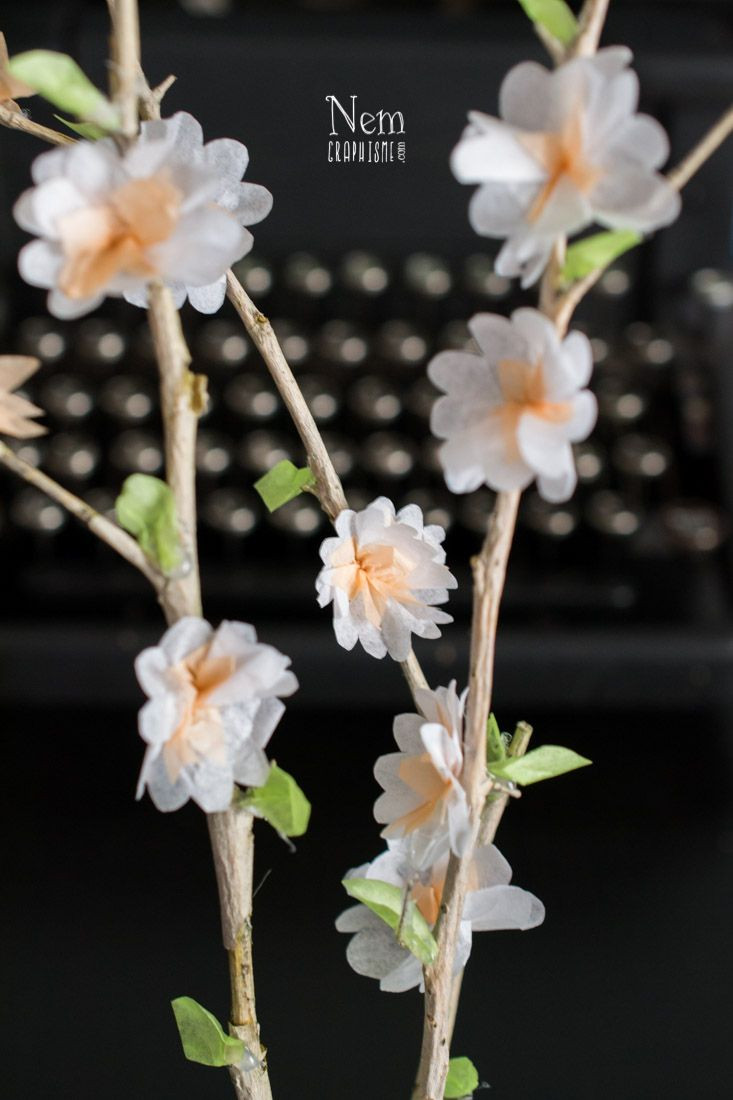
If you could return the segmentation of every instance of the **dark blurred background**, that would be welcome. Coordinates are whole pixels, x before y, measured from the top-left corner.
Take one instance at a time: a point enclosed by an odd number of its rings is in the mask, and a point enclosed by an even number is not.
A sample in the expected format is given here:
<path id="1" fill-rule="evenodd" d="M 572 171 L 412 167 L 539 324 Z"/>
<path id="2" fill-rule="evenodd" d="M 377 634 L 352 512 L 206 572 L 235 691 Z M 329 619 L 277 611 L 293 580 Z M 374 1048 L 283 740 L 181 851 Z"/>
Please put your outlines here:
<path id="1" fill-rule="evenodd" d="M 530 491 L 524 502 L 501 627 L 495 705 L 503 727 L 528 718 L 540 742 L 567 744 L 595 760 L 593 768 L 529 790 L 505 817 L 498 840 L 522 884 L 544 900 L 548 919 L 532 934 L 476 935 L 453 1052 L 472 1056 L 494 1096 L 515 1100 L 681 1100 L 729 1097 L 733 817 L 731 802 L 733 621 L 730 584 L 733 152 L 718 153 L 685 191 L 681 221 L 613 267 L 584 305 L 579 320 L 593 340 L 600 419 L 590 442 L 578 448 L 579 490 L 569 505 L 549 507 Z M 517 2 L 435 2 L 154 3 L 142 1 L 144 63 L 150 82 L 177 74 L 164 108 L 191 110 L 209 137 L 237 136 L 251 149 L 247 177 L 269 186 L 276 202 L 238 273 L 256 301 L 272 318 L 357 507 L 383 492 L 400 504 L 414 499 L 448 529 L 448 560 L 464 583 L 450 603 L 457 622 L 418 652 L 434 685 L 467 675 L 468 556 L 477 547 L 491 501 L 488 491 L 452 499 L 443 489 L 427 424 L 433 394 L 423 368 L 436 349 L 466 344 L 465 319 L 478 309 L 507 312 L 531 298 L 492 273 L 494 243 L 472 235 L 465 216 L 470 192 L 453 181 L 446 162 L 470 107 L 494 113 L 500 80 L 512 63 L 543 55 Z M 6 578 L 0 633 L 0 698 L 7 766 L 3 803 L 2 1096 L 8 1100 L 227 1097 L 227 1074 L 183 1061 L 168 1001 L 187 993 L 225 1019 L 227 981 L 204 821 L 194 806 L 167 817 L 132 799 L 141 756 L 132 657 L 163 632 L 160 617 L 142 582 L 45 499 L 6 478 L 0 482 L 0 550 Z M 340 650 L 312 591 L 325 524 L 308 496 L 267 518 L 251 483 L 280 458 L 303 456 L 265 372 L 227 305 L 213 320 L 184 311 L 196 368 L 209 374 L 213 406 L 202 422 L 199 461 L 205 613 L 244 619 L 291 656 L 301 686 L 271 744 L 272 755 L 298 778 L 314 804 L 312 827 L 292 855 L 264 825 L 258 826 L 255 940 L 259 1006 L 276 1098 L 408 1097 L 419 1045 L 420 997 L 387 995 L 349 970 L 332 920 L 346 905 L 339 878 L 382 847 L 371 814 L 375 756 L 391 750 L 391 717 L 410 703 L 396 666 Z M 161 462 L 154 371 L 142 312 L 113 301 L 80 323 L 56 322 L 45 314 L 43 295 L 20 284 L 14 260 L 23 238 L 8 213 L 39 150 L 29 136 L 0 133 L 0 350 L 38 354 L 44 365 L 27 392 L 48 411 L 49 437 L 18 449 L 106 511 L 130 471 L 159 472 Z M 642 106 L 665 122 L 676 162 L 733 99 L 733 3 L 612 1 L 605 42 L 631 45 L 642 82 Z M 29 2 L 3 13 L 10 53 L 41 46 L 71 52 L 100 84 L 105 81 L 105 4 Z M 402 111 L 405 159 L 384 163 L 328 163 L 329 94 L 366 111 Z M 33 119 L 55 124 L 41 101 L 28 100 Z"/>

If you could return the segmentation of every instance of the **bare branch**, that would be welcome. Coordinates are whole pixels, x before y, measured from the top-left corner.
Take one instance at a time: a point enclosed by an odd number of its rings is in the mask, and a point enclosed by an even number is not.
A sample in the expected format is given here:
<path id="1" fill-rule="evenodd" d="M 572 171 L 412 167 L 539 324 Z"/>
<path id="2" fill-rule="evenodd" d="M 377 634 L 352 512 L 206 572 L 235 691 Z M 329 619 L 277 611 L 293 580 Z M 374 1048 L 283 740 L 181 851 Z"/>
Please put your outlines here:
<path id="1" fill-rule="evenodd" d="M 596 53 L 605 21 L 610 0 L 586 0 L 583 8 L 579 17 L 579 28 L 577 36 L 571 44 L 567 53 L 567 57 L 588 57 Z"/>
<path id="2" fill-rule="evenodd" d="M 711 128 L 700 141 L 674 169 L 667 174 L 667 179 L 676 190 L 680 191 L 720 146 L 733 131 L 733 104 Z"/>
<path id="3" fill-rule="evenodd" d="M 37 123 L 26 117 L 22 112 L 13 110 L 0 104 L 0 125 L 29 134 L 51 144 L 58 145 L 73 144 L 76 139 L 63 133 L 59 132 Z"/>

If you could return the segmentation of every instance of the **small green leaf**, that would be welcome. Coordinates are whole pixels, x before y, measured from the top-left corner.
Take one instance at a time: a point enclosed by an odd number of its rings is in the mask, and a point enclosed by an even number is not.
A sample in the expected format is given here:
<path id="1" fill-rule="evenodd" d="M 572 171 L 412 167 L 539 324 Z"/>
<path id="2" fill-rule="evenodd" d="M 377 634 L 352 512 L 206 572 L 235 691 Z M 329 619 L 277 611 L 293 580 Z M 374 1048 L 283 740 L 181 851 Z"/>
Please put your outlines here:
<path id="1" fill-rule="evenodd" d="M 524 10 L 532 21 L 541 25 L 562 44 L 567 45 L 575 38 L 578 32 L 578 24 L 575 16 L 567 3 L 562 0 L 519 0 Z"/>
<path id="2" fill-rule="evenodd" d="M 450 1059 L 444 1094 L 445 1100 L 461 1100 L 465 1097 L 471 1096 L 479 1084 L 478 1072 L 468 1057 L 456 1057 Z"/>
<path id="3" fill-rule="evenodd" d="M 298 468 L 288 460 L 282 460 L 269 471 L 254 483 L 254 487 L 271 513 L 296 497 L 302 492 L 315 484 L 315 478 L 308 467 Z"/>
<path id="4" fill-rule="evenodd" d="M 495 717 L 493 713 L 491 713 L 488 720 L 487 727 L 487 760 L 490 766 L 491 764 L 502 761 L 506 755 L 506 747 L 504 738 L 501 733 Z"/>
<path id="5" fill-rule="evenodd" d="M 588 765 L 593 762 L 569 749 L 560 746 L 544 745 L 529 752 L 522 757 L 510 758 L 492 765 L 491 771 L 497 776 L 524 786 L 561 775 L 565 773 Z"/>
<path id="6" fill-rule="evenodd" d="M 562 279 L 567 285 L 588 275 L 600 268 L 604 268 L 627 251 L 641 243 L 642 235 L 634 230 L 616 230 L 602 232 L 579 240 L 568 247 L 562 273 Z"/>
<path id="7" fill-rule="evenodd" d="M 239 1064 L 246 1055 L 246 1047 L 243 1040 L 227 1035 L 223 1030 L 217 1019 L 206 1009 L 192 998 L 184 996 L 171 1001 L 185 1057 L 189 1060 L 208 1066 L 227 1066 Z"/>
<path id="8" fill-rule="evenodd" d="M 181 555 L 175 503 L 171 490 L 165 482 L 150 475 L 137 473 L 129 476 L 124 482 L 121 493 L 116 502 L 116 515 L 121 526 L 136 538 L 146 555 L 168 575 L 180 565 Z"/>
<path id="9" fill-rule="evenodd" d="M 73 122 L 54 113 L 54 118 L 86 140 L 95 141 L 108 136 L 109 131 L 93 123 Z"/>
<path id="10" fill-rule="evenodd" d="M 14 56 L 9 62 L 9 71 L 63 112 L 69 112 L 83 121 L 95 123 L 109 131 L 116 131 L 119 127 L 119 114 L 113 103 L 92 84 L 75 61 L 66 54 L 45 50 L 32 50 Z"/>
<path id="11" fill-rule="evenodd" d="M 361 878 L 344 879 L 342 883 L 348 895 L 365 905 L 397 933 L 399 927 L 404 903 L 404 892 L 398 886 L 373 879 Z M 432 965 L 437 955 L 437 945 L 429 926 L 413 900 L 408 900 L 399 939 L 401 944 L 405 947 L 425 965 Z"/>
<path id="12" fill-rule="evenodd" d="M 273 762 L 266 781 L 263 786 L 251 788 L 237 798 L 237 805 L 266 820 L 282 835 L 290 837 L 303 835 L 307 830 L 312 806 L 293 778 Z"/>

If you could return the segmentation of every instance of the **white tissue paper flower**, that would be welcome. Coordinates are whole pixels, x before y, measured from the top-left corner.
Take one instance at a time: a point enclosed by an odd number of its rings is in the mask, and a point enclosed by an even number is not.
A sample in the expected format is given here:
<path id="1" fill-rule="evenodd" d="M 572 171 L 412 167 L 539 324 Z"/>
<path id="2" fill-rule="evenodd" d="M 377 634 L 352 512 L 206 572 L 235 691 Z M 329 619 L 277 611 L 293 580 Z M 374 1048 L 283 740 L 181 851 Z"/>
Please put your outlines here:
<path id="1" fill-rule="evenodd" d="M 264 784 L 270 767 L 264 750 L 285 709 L 278 696 L 289 696 L 298 688 L 296 677 L 287 669 L 291 661 L 275 648 L 258 642 L 253 626 L 224 620 L 216 630 L 200 617 L 184 617 L 169 629 L 158 644 L 143 651 L 134 663 L 138 681 L 149 699 L 139 713 L 139 732 L 147 744 L 136 797 L 141 798 L 146 786 L 158 810 L 176 810 L 192 797 L 207 814 L 228 809 L 236 782 L 250 787 Z"/>
<path id="2" fill-rule="evenodd" d="M 541 925 L 545 915 L 544 906 L 533 894 L 509 884 L 512 874 L 509 864 L 493 844 L 477 849 L 470 871 L 470 883 L 460 925 L 454 969 L 457 974 L 465 965 L 470 955 L 473 932 L 512 929 L 526 930 Z M 381 991 L 401 992 L 417 986 L 423 991 L 422 968 L 420 961 L 397 942 L 394 931 L 366 906 L 360 904 L 343 912 L 336 920 L 337 931 L 354 934 L 347 948 L 347 960 L 356 973 L 379 980 Z M 434 926 L 439 913 L 448 861 L 447 855 L 427 870 L 417 871 L 411 863 L 409 852 L 404 841 L 390 843 L 389 849 L 372 862 L 349 872 L 348 877 L 376 879 L 406 889 L 429 925 Z"/>
<path id="3" fill-rule="evenodd" d="M 171 288 L 177 308 L 188 298 L 197 310 L 211 314 L 220 308 L 225 296 L 225 271 L 252 248 L 253 237 L 245 227 L 266 217 L 272 206 L 271 194 L 261 185 L 240 182 L 248 161 L 247 149 L 240 142 L 226 138 L 204 144 L 200 125 L 191 115 L 181 112 L 168 119 L 143 122 L 139 137 L 123 152 L 111 138 L 93 142 L 83 141 L 42 154 L 33 162 L 32 175 L 36 186 L 20 195 L 13 212 L 20 227 L 39 236 L 21 250 L 18 263 L 21 275 L 32 285 L 50 288 L 47 307 L 53 315 L 64 319 L 80 316 L 96 308 L 106 296 L 123 297 L 134 305 L 146 306 L 148 281 L 160 278 Z"/>
<path id="4" fill-rule="evenodd" d="M 477 234 L 507 239 L 496 261 L 496 272 L 506 276 L 522 275 L 522 286 L 528 286 L 540 276 L 558 236 L 575 233 L 592 223 L 644 232 L 669 224 L 679 213 L 680 199 L 676 190 L 656 171 L 669 157 L 668 139 L 662 126 L 650 116 L 636 113 L 639 91 L 637 74 L 627 68 L 633 56 L 625 46 L 602 49 L 594 57 L 572 59 L 551 72 L 533 61 L 514 66 L 502 83 L 499 104 L 501 119 L 470 111 L 470 123 L 452 154 L 451 167 L 459 183 L 480 184 L 470 203 L 469 219 Z"/>
<path id="5" fill-rule="evenodd" d="M 340 645 L 350 651 L 358 640 L 369 655 L 382 659 L 387 653 L 398 662 L 406 660 L 411 648 L 411 633 L 426 638 L 440 637 L 438 625 L 452 622 L 452 617 L 433 606 L 448 600 L 447 589 L 456 587 L 457 582 L 445 564 L 445 552 L 441 545 L 446 533 L 437 525 L 424 526 L 422 511 L 417 505 L 408 505 L 396 513 L 391 501 L 381 496 L 361 511 L 343 510 L 335 521 L 336 536 L 325 539 L 320 552 L 324 565 L 316 581 L 319 606 L 324 607 L 333 602 L 335 635 Z"/>
<path id="6" fill-rule="evenodd" d="M 576 486 L 576 472 L 571 444 L 586 438 L 594 426 L 597 413 L 596 398 L 586 387 L 592 373 L 592 353 L 589 340 L 581 332 L 573 332 L 560 341 L 553 324 L 537 310 L 521 307 L 509 319 L 493 314 L 476 314 L 468 323 L 480 354 L 448 350 L 437 355 L 428 366 L 429 378 L 445 394 L 434 403 L 430 425 L 435 436 L 446 441 L 438 451 L 448 488 L 455 493 L 471 492 L 483 484 L 500 491 L 524 489 L 536 476 L 540 495 L 550 502 L 568 500 Z"/>
<path id="7" fill-rule="evenodd" d="M 421 867 L 444 855 L 448 847 L 460 857 L 465 853 L 471 834 L 466 794 L 460 780 L 463 763 L 462 739 L 464 710 L 467 690 L 459 697 L 453 680 L 447 688 L 417 689 L 414 696 L 421 714 L 401 714 L 394 719 L 393 732 L 400 751 L 382 756 L 375 762 L 374 775 L 385 791 L 375 802 L 374 813 L 376 821 L 387 825 L 381 835 L 388 839 L 405 837 L 414 865 Z"/>

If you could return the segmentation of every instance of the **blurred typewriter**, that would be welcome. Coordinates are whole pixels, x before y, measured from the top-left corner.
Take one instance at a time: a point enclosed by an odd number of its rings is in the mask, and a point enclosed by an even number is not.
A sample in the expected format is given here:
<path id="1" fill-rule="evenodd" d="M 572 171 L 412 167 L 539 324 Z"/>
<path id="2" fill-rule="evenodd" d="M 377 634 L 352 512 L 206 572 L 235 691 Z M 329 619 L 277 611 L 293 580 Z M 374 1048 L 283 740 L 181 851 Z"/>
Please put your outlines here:
<path id="1" fill-rule="evenodd" d="M 470 234 L 464 217 L 470 192 L 451 181 L 444 162 L 470 105 L 493 111 L 500 74 L 527 53 L 525 27 L 507 16 L 504 42 L 495 35 L 479 45 L 473 23 L 369 22 L 362 37 L 333 20 L 304 40 L 292 17 L 247 19 L 238 39 L 229 23 L 200 23 L 201 34 L 170 38 L 164 20 L 147 40 L 153 75 L 173 70 L 181 79 L 168 100 L 169 110 L 190 106 L 211 136 L 244 136 L 253 157 L 247 177 L 266 183 L 275 195 L 275 214 L 255 230 L 255 252 L 238 264 L 237 275 L 274 325 L 355 508 L 384 493 L 399 505 L 413 500 L 448 531 L 448 559 L 461 578 L 485 528 L 491 493 L 451 496 L 444 488 L 428 423 L 434 395 L 424 365 L 441 348 L 467 346 L 466 318 L 480 309 L 505 313 L 533 299 L 493 272 L 491 243 Z M 584 631 L 616 639 L 617 653 L 631 654 L 642 632 L 654 631 L 658 646 L 637 656 L 648 676 L 672 636 L 692 646 L 689 662 L 703 668 L 697 694 L 702 696 L 730 660 L 733 616 L 730 580 L 733 491 L 733 276 L 724 270 L 729 262 L 733 159 L 728 149 L 689 187 L 682 221 L 607 271 L 577 317 L 592 339 L 600 421 L 589 442 L 577 446 L 578 491 L 567 505 L 549 505 L 529 490 L 523 502 L 503 617 L 506 627 L 551 654 L 555 640 L 574 638 L 568 661 L 582 659 Z M 208 613 L 281 623 L 313 617 L 310 654 L 322 644 L 324 663 L 333 645 L 324 617 L 315 618 L 313 584 L 326 521 L 307 493 L 269 517 L 251 484 L 283 457 L 302 463 L 302 449 L 263 364 L 228 305 L 214 319 L 183 311 L 195 368 L 209 376 L 210 401 L 199 435 L 200 545 Z M 47 411 L 48 437 L 16 445 L 20 453 L 108 513 L 123 480 L 130 472 L 162 473 L 154 361 L 143 312 L 114 301 L 80 322 L 59 323 L 44 313 L 43 295 L 20 286 L 6 246 L 4 350 L 38 355 L 44 366 L 26 392 Z M 156 628 L 155 607 L 136 576 L 36 490 L 2 477 L 0 554 L 10 583 L 4 594 L 5 622 L 65 623 L 96 622 L 100 606 L 131 628 Z M 732 97 L 733 68 L 720 49 L 718 25 L 682 21 L 667 33 L 679 53 L 671 57 L 658 42 L 637 57 L 647 109 L 662 118 L 671 135 L 674 159 L 686 151 Z M 328 165 L 325 94 L 331 90 L 405 112 L 406 165 Z M 208 58 L 227 103 L 228 54 L 235 39 L 245 99 L 267 80 L 271 118 L 240 120 L 206 101 L 201 112 L 185 75 Z M 11 195 L 21 191 L 31 150 L 3 132 L 0 144 L 13 149 Z M 450 602 L 463 638 L 468 612 L 468 585 Z M 79 47 L 92 70 L 102 39 L 91 32 Z M 632 42 L 640 30 L 633 19 L 617 33 Z M 409 78 L 401 63 L 407 37 L 411 57 Z M 440 63 L 440 91 L 432 90 Z"/>

